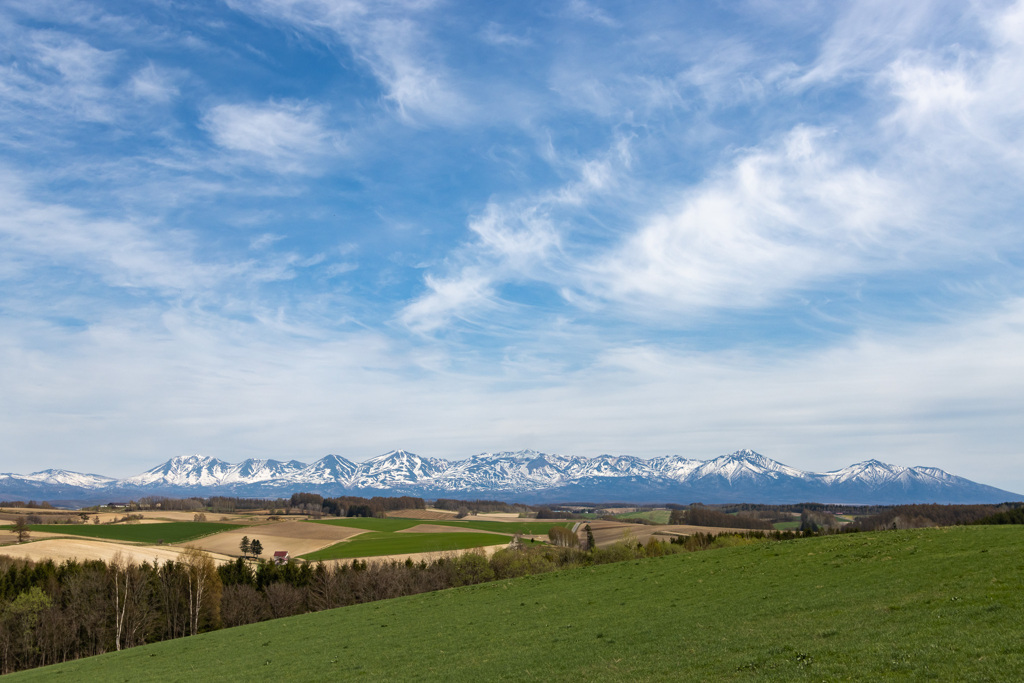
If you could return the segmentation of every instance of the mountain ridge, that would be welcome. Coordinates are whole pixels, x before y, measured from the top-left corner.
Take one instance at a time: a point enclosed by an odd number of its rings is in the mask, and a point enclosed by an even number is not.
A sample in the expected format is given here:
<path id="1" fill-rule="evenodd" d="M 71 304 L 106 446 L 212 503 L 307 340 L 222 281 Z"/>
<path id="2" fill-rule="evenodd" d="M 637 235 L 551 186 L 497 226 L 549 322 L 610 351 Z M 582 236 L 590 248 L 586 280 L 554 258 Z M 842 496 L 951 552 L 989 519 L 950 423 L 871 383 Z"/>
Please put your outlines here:
<path id="1" fill-rule="evenodd" d="M 632 500 L 637 502 L 788 503 L 813 501 L 852 504 L 944 503 L 991 503 L 1022 499 L 1021 495 L 968 480 L 931 466 L 903 467 L 871 459 L 823 473 L 798 470 L 747 448 L 703 461 L 672 455 L 649 459 L 625 455 L 571 456 L 527 450 L 478 453 L 461 460 L 422 457 L 406 450 L 395 450 L 355 463 L 333 453 L 309 464 L 297 460 L 247 459 L 235 464 L 200 454 L 174 457 L 138 475 L 122 479 L 51 469 L 26 475 L 0 474 L 0 494 L 6 497 L 117 498 L 157 495 L 225 495 L 266 498 L 286 496 L 298 491 L 315 491 L 324 495 L 413 495 L 425 497 L 496 497 L 525 502 L 565 500 Z"/>

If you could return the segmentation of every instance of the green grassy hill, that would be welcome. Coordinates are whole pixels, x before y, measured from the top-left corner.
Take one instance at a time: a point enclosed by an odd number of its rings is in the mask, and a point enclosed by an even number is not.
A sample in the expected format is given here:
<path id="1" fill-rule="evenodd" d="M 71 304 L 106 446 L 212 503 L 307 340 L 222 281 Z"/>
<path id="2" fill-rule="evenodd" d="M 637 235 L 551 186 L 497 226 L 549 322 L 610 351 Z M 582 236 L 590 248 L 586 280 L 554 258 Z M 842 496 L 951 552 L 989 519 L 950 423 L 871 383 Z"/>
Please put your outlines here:
<path id="1" fill-rule="evenodd" d="M 330 679 L 479 681 L 484 680 L 838 680 L 929 679 L 967 681 L 1024 680 L 1024 527 L 957 527 L 956 528 L 858 534 L 752 545 L 560 572 L 373 603 L 231 629 L 11 675 L 11 680 L 326 680 Z"/>

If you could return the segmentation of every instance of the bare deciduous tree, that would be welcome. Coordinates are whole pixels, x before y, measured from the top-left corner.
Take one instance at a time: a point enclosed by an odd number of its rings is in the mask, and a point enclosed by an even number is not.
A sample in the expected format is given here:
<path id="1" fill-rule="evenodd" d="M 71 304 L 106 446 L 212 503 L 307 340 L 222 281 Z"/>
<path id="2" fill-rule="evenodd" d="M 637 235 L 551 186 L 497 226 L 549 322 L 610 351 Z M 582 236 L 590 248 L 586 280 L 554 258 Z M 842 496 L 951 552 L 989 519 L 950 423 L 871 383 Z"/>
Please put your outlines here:
<path id="1" fill-rule="evenodd" d="M 192 635 L 197 634 L 205 619 L 215 624 L 219 621 L 220 594 L 222 590 L 222 584 L 214 562 L 210 555 L 193 546 L 187 546 L 180 559 L 186 573 L 189 614 L 189 628 Z"/>

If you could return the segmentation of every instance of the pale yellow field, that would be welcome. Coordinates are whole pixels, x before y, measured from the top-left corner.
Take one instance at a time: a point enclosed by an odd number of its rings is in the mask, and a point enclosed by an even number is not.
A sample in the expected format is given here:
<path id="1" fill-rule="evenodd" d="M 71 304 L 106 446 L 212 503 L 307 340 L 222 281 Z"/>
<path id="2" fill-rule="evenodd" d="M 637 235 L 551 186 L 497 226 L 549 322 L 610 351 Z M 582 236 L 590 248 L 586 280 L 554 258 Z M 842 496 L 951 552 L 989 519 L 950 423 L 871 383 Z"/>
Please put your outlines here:
<path id="1" fill-rule="evenodd" d="M 512 513 L 494 512 L 492 513 L 481 513 L 472 517 L 483 520 L 498 521 L 508 522 L 511 521 L 537 521 L 520 518 L 519 513 Z"/>
<path id="2" fill-rule="evenodd" d="M 43 532 L 31 531 L 29 534 L 29 540 L 33 541 L 38 540 L 61 538 L 68 538 L 69 536 L 60 532 L 61 525 L 53 525 L 54 532 Z M 9 530 L 0 530 L 0 544 L 7 545 L 17 542 L 17 536 Z"/>
<path id="3" fill-rule="evenodd" d="M 161 563 L 167 560 L 177 560 L 183 549 L 169 546 L 151 546 L 133 545 L 99 540 L 63 538 L 42 540 L 16 545 L 0 546 L 0 554 L 16 558 L 23 558 L 35 561 L 50 559 L 57 563 L 70 559 L 110 561 L 119 552 L 124 559 L 137 563 L 157 561 Z M 211 554 L 216 562 L 223 563 L 234 559 L 224 555 Z"/>
<path id="4" fill-rule="evenodd" d="M 284 521 L 247 527 L 209 536 L 188 543 L 210 552 L 241 557 L 240 544 L 242 537 L 259 540 L 264 550 L 263 557 L 271 557 L 277 550 L 287 550 L 293 557 L 312 552 L 365 532 L 365 530 L 324 524 L 313 524 L 300 521 Z"/>
<path id="5" fill-rule="evenodd" d="M 205 512 L 207 522 L 219 522 L 248 524 L 263 523 L 267 521 L 267 513 L 255 514 L 248 512 L 238 514 Z M 145 510 L 134 514 L 142 514 L 147 520 L 151 519 L 159 521 L 193 521 L 196 512 L 184 511 Z M 306 517 L 298 517 L 299 520 Z"/>

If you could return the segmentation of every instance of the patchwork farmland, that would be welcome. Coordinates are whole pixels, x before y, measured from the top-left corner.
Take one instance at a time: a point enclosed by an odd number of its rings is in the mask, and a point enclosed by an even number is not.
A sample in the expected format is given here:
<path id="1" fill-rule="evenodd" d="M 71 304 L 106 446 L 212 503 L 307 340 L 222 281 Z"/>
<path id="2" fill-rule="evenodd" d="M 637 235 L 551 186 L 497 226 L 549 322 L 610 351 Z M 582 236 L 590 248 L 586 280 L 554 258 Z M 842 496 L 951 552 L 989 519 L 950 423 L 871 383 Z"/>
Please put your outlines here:
<path id="1" fill-rule="evenodd" d="M 80 524 L 33 524 L 28 527 L 28 543 L 18 543 L 9 526 L 0 527 L 0 555 L 37 561 L 49 559 L 109 560 L 116 555 L 140 561 L 175 559 L 186 546 L 198 548 L 211 554 L 216 562 L 225 563 L 242 556 L 242 538 L 259 539 L 266 558 L 281 549 L 300 561 L 320 561 L 366 559 L 415 559 L 477 548 L 492 550 L 506 546 L 517 533 L 530 541 L 544 541 L 551 526 L 573 527 L 573 523 L 562 520 L 523 520 L 513 515 L 481 515 L 466 519 L 455 519 L 454 513 L 434 510 L 404 510 L 393 512 L 386 518 L 311 519 L 307 516 L 279 518 L 263 512 L 225 516 L 219 521 L 195 521 L 192 514 L 169 512 L 144 512 L 128 522 L 114 523 L 118 516 L 104 512 L 100 523 Z M 8 516 L 26 511 L 6 510 Z"/>

